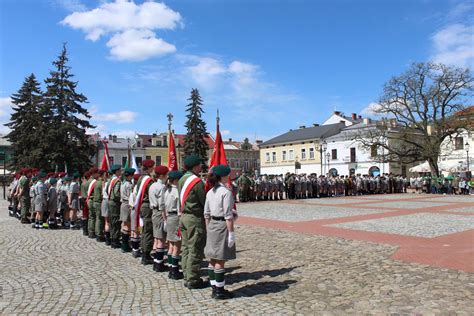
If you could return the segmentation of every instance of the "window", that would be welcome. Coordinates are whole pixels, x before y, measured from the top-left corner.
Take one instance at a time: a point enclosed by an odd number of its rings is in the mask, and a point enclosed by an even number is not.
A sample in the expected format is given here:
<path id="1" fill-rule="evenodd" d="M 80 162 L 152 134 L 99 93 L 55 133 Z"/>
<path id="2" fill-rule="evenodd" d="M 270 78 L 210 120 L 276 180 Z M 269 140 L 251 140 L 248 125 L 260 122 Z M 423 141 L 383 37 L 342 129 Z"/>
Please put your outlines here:
<path id="1" fill-rule="evenodd" d="M 332 160 L 336 160 L 338 159 L 337 156 L 337 149 L 332 149 L 331 154 L 331 158 Z"/>
<path id="2" fill-rule="evenodd" d="M 266 154 L 266 162 L 270 162 L 270 154 L 268 151 Z"/>
<path id="3" fill-rule="evenodd" d="M 156 145 L 157 147 L 161 147 L 162 145 L 162 141 L 156 141 Z"/>
<path id="4" fill-rule="evenodd" d="M 157 156 L 155 157 L 156 165 L 161 165 L 162 161 L 161 160 L 161 156 Z"/>
<path id="5" fill-rule="evenodd" d="M 110 156 L 109 159 L 109 163 L 111 167 L 114 163 L 114 156 Z"/>
<path id="6" fill-rule="evenodd" d="M 309 159 L 313 159 L 315 158 L 314 153 L 314 148 L 309 148 Z"/>
<path id="7" fill-rule="evenodd" d="M 235 164 L 236 168 L 240 168 L 240 159 L 236 159 L 235 162 Z"/>
<path id="8" fill-rule="evenodd" d="M 147 160 L 151 160 L 151 156 L 146 156 L 145 160 L 146 159 Z"/>
<path id="9" fill-rule="evenodd" d="M 123 156 L 122 159 L 122 166 L 125 166 L 127 162 L 128 158 L 129 157 Z"/>
<path id="10" fill-rule="evenodd" d="M 378 153 L 378 149 L 377 147 L 379 146 L 375 145 L 372 145 L 371 148 L 371 157 L 375 157 L 378 155 L 377 151 Z"/>
<path id="11" fill-rule="evenodd" d="M 142 163 L 142 157 L 136 157 L 136 163 L 138 167 L 141 167 Z"/>
<path id="12" fill-rule="evenodd" d="M 250 161 L 246 160 L 244 162 L 244 170 L 247 171 L 249 170 L 249 162 Z"/>
<path id="13" fill-rule="evenodd" d="M 293 150 L 289 150 L 289 160 L 293 160 L 294 158 L 294 151 Z"/>
<path id="14" fill-rule="evenodd" d="M 141 148 L 141 141 L 137 141 L 137 147 L 140 148 Z"/>
<path id="15" fill-rule="evenodd" d="M 352 163 L 356 162 L 356 148 L 350 148 L 350 162 Z"/>
<path id="16" fill-rule="evenodd" d="M 306 150 L 307 149 L 303 148 L 301 150 L 301 159 L 304 160 L 306 159 Z"/>
<path id="17" fill-rule="evenodd" d="M 464 144 L 463 137 L 455 137 L 455 150 L 463 150 L 464 148 Z"/>
<path id="18" fill-rule="evenodd" d="M 286 150 L 284 151 L 282 151 L 282 160 L 285 161 L 287 160 L 287 154 Z"/>
<path id="19" fill-rule="evenodd" d="M 272 152 L 272 162 L 276 162 L 277 158 L 276 160 L 276 152 Z"/>

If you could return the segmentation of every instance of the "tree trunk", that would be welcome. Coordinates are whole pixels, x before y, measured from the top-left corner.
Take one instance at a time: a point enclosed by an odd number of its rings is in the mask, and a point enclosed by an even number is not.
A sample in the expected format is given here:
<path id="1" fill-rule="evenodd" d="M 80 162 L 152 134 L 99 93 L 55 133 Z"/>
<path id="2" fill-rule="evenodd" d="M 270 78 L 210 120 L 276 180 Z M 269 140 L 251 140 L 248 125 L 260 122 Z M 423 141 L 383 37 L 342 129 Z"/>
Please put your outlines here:
<path id="1" fill-rule="evenodd" d="M 432 175 L 433 176 L 439 177 L 440 173 L 437 161 L 437 158 L 436 160 L 432 159 L 429 159 L 428 162 L 429 163 Z"/>

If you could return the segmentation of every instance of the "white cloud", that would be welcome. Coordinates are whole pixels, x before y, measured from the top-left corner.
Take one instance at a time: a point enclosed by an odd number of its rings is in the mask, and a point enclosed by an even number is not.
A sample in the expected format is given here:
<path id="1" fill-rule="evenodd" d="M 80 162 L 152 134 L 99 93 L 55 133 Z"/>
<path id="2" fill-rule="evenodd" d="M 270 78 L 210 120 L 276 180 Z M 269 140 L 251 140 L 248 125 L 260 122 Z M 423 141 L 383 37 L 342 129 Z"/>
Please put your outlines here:
<path id="1" fill-rule="evenodd" d="M 463 67 L 474 67 L 474 25 L 452 24 L 441 29 L 432 36 L 432 40 L 434 49 L 434 53 L 432 57 L 433 61 Z"/>
<path id="2" fill-rule="evenodd" d="M 461 18 L 470 11 L 474 8 L 474 6 L 472 2 L 459 2 L 454 8 L 450 10 L 447 16 L 448 19 L 454 19 Z"/>
<path id="3" fill-rule="evenodd" d="M 181 15 L 177 12 L 172 10 L 163 3 L 157 3 L 153 1 L 148 1 L 138 5 L 133 1 L 117 0 L 114 2 L 108 3 L 104 3 L 97 8 L 88 11 L 80 12 L 74 12 L 63 19 L 60 23 L 75 29 L 82 30 L 86 35 L 86 39 L 93 41 L 97 41 L 103 36 L 111 35 L 111 39 L 106 43 L 110 50 L 111 57 L 121 60 L 141 61 L 156 56 L 172 53 L 176 51 L 175 46 L 161 39 L 156 37 L 154 30 L 171 29 L 171 30 L 183 25 L 183 21 Z"/>
<path id="4" fill-rule="evenodd" d="M 381 105 L 380 104 L 375 102 L 372 102 L 364 108 L 360 113 L 363 117 L 369 117 L 380 116 L 381 114 L 377 112 L 381 109 Z"/>
<path id="5" fill-rule="evenodd" d="M 222 82 L 222 76 L 227 72 L 226 66 L 219 60 L 215 58 L 210 57 L 206 57 L 187 55 L 182 55 L 178 57 L 179 61 L 185 64 L 183 70 L 197 85 L 208 89 L 212 89 L 217 85 Z"/>
<path id="6" fill-rule="evenodd" d="M 14 105 L 10 97 L 0 97 L 0 117 L 3 117 L 10 116 L 11 112 L 12 112 L 12 108 Z"/>
<path id="7" fill-rule="evenodd" d="M 112 58 L 120 60 L 142 61 L 154 56 L 159 56 L 175 52 L 176 48 L 175 46 L 166 42 L 161 39 L 156 38 L 155 33 L 149 30 L 137 30 L 133 29 L 131 30 L 127 30 L 122 33 L 117 33 L 107 42 L 107 46 L 110 47 L 110 54 Z"/>
<path id="8" fill-rule="evenodd" d="M 80 0 L 54 0 L 54 3 L 62 7 L 66 10 L 70 12 L 80 11 L 84 11 L 88 9 L 87 8 Z"/>
<path id="9" fill-rule="evenodd" d="M 128 111 L 118 111 L 120 112 L 102 113 L 97 113 L 93 115 L 93 120 L 101 122 L 113 122 L 119 124 L 132 123 L 136 120 L 137 114 L 136 112 Z"/>

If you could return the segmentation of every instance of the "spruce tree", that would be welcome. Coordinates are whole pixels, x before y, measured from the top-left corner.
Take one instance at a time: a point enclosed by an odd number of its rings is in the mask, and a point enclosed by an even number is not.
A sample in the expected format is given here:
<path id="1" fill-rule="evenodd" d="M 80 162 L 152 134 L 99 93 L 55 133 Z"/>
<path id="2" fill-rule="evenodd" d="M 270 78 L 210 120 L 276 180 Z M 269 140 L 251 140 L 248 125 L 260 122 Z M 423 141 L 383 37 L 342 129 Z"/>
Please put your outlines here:
<path id="1" fill-rule="evenodd" d="M 93 127 L 89 122 L 90 116 L 87 110 L 81 106 L 87 102 L 87 98 L 83 94 L 76 92 L 78 82 L 72 80 L 74 76 L 71 72 L 71 67 L 67 65 L 68 59 L 66 44 L 63 48 L 57 60 L 52 63 L 54 69 L 50 71 L 50 75 L 45 81 L 47 89 L 44 95 L 44 106 L 42 110 L 43 119 L 46 123 L 43 136 L 43 143 L 49 148 L 45 158 L 52 166 L 59 166 L 59 170 L 68 167 L 68 171 L 76 170 L 83 171 L 91 166 L 90 158 L 95 154 L 95 145 L 90 142 L 85 130 Z"/>
<path id="2" fill-rule="evenodd" d="M 37 145 L 41 142 L 41 132 L 43 128 L 43 123 L 40 112 L 43 105 L 43 98 L 40 84 L 36 79 L 33 73 L 30 76 L 26 77 L 22 86 L 17 92 L 11 96 L 12 102 L 15 106 L 11 115 L 10 122 L 4 125 L 12 129 L 6 137 L 12 144 L 14 155 L 12 163 L 14 169 L 19 169 L 23 167 L 38 167 L 42 168 L 47 167 L 42 157 L 45 155 L 44 148 Z"/>
<path id="3" fill-rule="evenodd" d="M 202 158 L 203 164 L 203 171 L 206 172 L 208 160 L 207 152 L 209 148 L 205 139 L 208 135 L 206 128 L 206 124 L 201 117 L 204 112 L 202 108 L 202 100 L 197 89 L 192 89 L 190 98 L 187 100 L 191 102 L 187 106 L 186 110 L 187 114 L 187 121 L 185 125 L 187 129 L 187 133 L 184 139 L 184 157 L 194 154 L 198 155 Z"/>

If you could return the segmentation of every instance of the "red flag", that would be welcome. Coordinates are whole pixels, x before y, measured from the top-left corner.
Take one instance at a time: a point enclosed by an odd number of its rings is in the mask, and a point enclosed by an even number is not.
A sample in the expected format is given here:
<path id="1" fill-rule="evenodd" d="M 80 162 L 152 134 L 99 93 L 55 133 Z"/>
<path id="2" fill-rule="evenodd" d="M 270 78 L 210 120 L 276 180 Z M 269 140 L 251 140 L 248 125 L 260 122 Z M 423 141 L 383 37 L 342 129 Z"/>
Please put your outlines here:
<path id="1" fill-rule="evenodd" d="M 223 143 L 219 127 L 219 121 L 217 121 L 217 128 L 216 135 L 213 152 L 212 155 L 209 167 L 210 171 L 214 166 L 221 165 L 227 165 L 227 161 Z M 212 188 L 206 179 L 206 183 L 205 185 L 206 191 L 210 190 Z M 231 181 L 229 176 L 229 183 Z"/>
<path id="2" fill-rule="evenodd" d="M 106 171 L 110 169 L 109 160 L 109 154 L 108 150 L 107 141 L 106 140 L 102 140 L 102 142 L 104 146 L 104 154 L 101 165 L 100 170 L 102 170 Z"/>
<path id="3" fill-rule="evenodd" d="M 168 167 L 170 171 L 174 171 L 178 170 L 178 166 L 177 161 L 175 144 L 174 140 L 174 136 L 170 130 L 169 135 L 169 146 Z"/>

